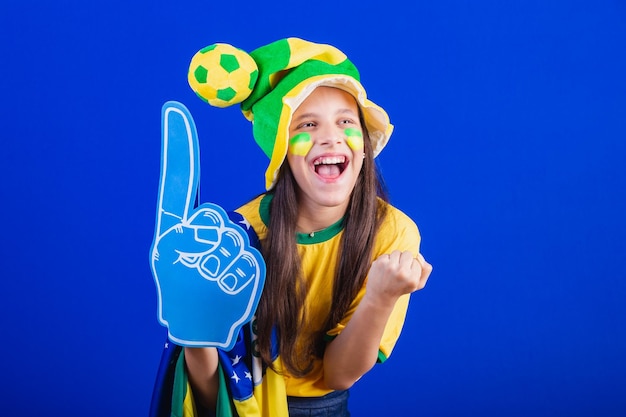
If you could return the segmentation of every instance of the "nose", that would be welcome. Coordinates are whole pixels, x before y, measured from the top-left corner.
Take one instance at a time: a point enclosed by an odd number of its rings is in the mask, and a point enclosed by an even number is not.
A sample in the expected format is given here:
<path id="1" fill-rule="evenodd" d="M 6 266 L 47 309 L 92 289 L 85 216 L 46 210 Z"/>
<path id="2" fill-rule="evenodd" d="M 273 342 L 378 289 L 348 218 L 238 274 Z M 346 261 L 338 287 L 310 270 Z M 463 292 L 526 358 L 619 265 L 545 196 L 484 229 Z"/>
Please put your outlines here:
<path id="1" fill-rule="evenodd" d="M 319 131 L 318 142 L 320 145 L 327 146 L 332 146 L 342 144 L 346 139 L 344 131 L 334 126 L 329 126 L 324 128 Z"/>

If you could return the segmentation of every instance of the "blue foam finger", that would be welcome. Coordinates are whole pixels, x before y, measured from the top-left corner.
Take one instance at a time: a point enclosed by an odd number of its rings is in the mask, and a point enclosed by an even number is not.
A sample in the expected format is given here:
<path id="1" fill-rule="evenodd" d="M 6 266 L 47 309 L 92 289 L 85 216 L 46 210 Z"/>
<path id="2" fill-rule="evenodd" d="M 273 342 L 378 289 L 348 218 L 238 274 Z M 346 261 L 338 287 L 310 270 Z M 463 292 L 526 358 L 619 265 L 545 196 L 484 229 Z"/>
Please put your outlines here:
<path id="1" fill-rule="evenodd" d="M 247 222 L 239 214 L 232 214 L 235 220 L 231 220 L 222 207 L 212 203 L 204 203 L 194 208 L 190 207 L 196 199 L 199 179 L 199 146 L 194 122 L 188 111 L 181 103 L 169 102 L 163 106 L 163 117 L 161 176 L 154 238 L 151 251 L 151 267 L 158 294 L 158 321 L 168 329 L 168 337 L 177 344 L 185 346 L 211 346 L 229 350 L 234 345 L 239 329 L 253 317 L 263 288 L 265 277 L 265 264 L 261 254 L 256 248 L 258 240 Z"/>

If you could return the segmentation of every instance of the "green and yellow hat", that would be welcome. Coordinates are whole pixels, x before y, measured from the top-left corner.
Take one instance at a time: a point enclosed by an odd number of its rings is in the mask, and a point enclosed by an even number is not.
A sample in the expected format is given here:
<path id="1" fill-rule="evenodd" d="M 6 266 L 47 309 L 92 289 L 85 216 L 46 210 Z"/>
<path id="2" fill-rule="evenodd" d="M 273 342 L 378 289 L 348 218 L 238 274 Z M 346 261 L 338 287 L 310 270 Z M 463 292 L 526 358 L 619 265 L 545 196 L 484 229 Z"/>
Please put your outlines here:
<path id="1" fill-rule="evenodd" d="M 270 160 L 265 176 L 267 190 L 273 187 L 279 170 L 286 157 L 289 137 L 289 127 L 293 113 L 312 91 L 319 86 L 332 86 L 346 91 L 355 97 L 361 109 L 374 151 L 374 157 L 378 155 L 388 141 L 393 129 L 386 112 L 368 99 L 365 90 L 361 84 L 359 72 L 345 54 L 331 45 L 314 43 L 296 38 L 286 38 L 261 47 L 249 53 L 227 44 L 215 44 L 198 51 L 191 61 L 188 77 L 189 84 L 200 98 L 213 106 L 224 107 L 239 103 L 244 116 L 252 122 L 254 139 Z"/>

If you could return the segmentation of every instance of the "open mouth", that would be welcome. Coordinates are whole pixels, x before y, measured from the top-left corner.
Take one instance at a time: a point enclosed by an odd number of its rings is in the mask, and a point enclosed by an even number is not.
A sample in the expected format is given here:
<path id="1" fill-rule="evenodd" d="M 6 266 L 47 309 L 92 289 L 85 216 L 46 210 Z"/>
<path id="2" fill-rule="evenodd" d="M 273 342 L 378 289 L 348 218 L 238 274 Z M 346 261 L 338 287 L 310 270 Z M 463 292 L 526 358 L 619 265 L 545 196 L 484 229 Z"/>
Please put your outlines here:
<path id="1" fill-rule="evenodd" d="M 324 157 L 321 157 L 314 160 L 313 163 L 315 171 L 320 177 L 330 179 L 336 178 L 340 176 L 346 168 L 348 163 L 345 156 L 328 156 Z"/>

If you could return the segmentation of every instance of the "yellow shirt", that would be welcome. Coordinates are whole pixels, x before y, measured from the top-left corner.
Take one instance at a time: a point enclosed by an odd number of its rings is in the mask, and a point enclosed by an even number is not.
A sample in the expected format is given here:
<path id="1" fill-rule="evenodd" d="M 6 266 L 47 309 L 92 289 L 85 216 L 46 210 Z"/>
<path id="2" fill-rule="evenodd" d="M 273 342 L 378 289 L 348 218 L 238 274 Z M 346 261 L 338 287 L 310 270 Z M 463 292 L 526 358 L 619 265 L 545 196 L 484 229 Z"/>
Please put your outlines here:
<path id="1" fill-rule="evenodd" d="M 309 287 L 305 302 L 308 318 L 302 325 L 305 337 L 319 331 L 324 324 L 332 303 L 332 286 L 337 260 L 335 254 L 339 253 L 343 230 L 341 221 L 323 230 L 311 235 L 297 234 L 297 247 L 301 258 L 303 275 Z M 377 235 L 373 251 L 373 259 L 396 250 L 412 252 L 416 257 L 419 251 L 420 237 L 418 229 L 412 220 L 399 210 L 389 205 L 386 217 Z M 315 359 L 313 366 L 313 370 L 303 378 L 296 378 L 285 374 L 286 393 L 290 396 L 308 397 L 325 395 L 332 391 L 325 386 L 324 381 L 322 359 Z M 387 323 L 379 349 L 379 362 L 384 362 L 390 354 L 401 332 L 409 300 L 409 294 L 399 299 Z M 269 220 L 269 205 L 271 198 L 267 195 L 261 195 L 237 210 L 251 225 L 262 242 L 267 234 L 267 224 Z M 341 322 L 327 333 L 329 337 L 335 337 L 345 328 L 365 293 L 365 284 L 359 292 Z"/>

